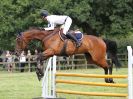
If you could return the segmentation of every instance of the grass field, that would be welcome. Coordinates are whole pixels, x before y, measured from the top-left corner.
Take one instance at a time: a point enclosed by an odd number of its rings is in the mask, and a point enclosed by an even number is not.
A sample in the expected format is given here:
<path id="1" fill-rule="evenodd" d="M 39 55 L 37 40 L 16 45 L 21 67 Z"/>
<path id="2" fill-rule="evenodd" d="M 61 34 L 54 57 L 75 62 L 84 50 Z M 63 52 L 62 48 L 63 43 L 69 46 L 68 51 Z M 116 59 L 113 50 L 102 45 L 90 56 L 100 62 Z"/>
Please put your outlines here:
<path id="1" fill-rule="evenodd" d="M 0 99 L 30 99 L 41 96 L 41 82 L 39 82 L 36 76 L 35 72 L 31 73 L 14 73 L 0 72 Z M 127 88 L 123 88 L 107 87 L 90 86 L 80 85 L 75 85 L 67 84 L 69 85 L 63 84 L 57 84 L 57 87 L 61 89 L 66 89 L 76 91 L 94 92 L 104 92 L 121 93 L 127 93 Z M 73 95 L 61 94 L 57 94 L 59 98 L 60 97 L 64 97 L 67 99 L 125 99 L 127 98 L 117 97 L 107 97 L 91 96 L 87 96 Z M 103 70 L 101 69 L 87 69 L 89 70 L 83 69 L 79 69 L 81 70 L 64 70 L 59 72 L 81 73 L 98 74 L 103 74 Z M 67 80 L 68 79 L 75 80 L 95 82 L 104 82 L 104 79 L 98 78 L 88 78 L 90 79 L 85 78 L 81 78 L 65 77 L 56 77 L 60 79 L 63 79 Z M 126 68 L 122 68 L 117 71 L 114 69 L 113 74 L 127 74 L 127 70 Z M 127 83 L 127 79 L 115 79 L 113 80 L 117 83 Z"/>

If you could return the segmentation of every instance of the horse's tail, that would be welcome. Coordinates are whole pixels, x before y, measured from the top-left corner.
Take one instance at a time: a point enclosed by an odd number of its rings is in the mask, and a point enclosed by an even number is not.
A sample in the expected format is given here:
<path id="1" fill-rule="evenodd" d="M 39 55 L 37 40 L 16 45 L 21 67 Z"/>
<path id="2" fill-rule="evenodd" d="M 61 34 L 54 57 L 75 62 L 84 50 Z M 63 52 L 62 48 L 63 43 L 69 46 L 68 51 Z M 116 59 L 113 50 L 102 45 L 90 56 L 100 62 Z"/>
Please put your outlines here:
<path id="1" fill-rule="evenodd" d="M 117 54 L 117 43 L 114 41 L 109 40 L 107 39 L 103 39 L 106 44 L 107 48 L 107 50 L 106 51 L 108 56 L 111 60 L 114 65 L 115 63 L 116 68 L 120 68 L 121 66 L 121 64 L 118 59 Z"/>

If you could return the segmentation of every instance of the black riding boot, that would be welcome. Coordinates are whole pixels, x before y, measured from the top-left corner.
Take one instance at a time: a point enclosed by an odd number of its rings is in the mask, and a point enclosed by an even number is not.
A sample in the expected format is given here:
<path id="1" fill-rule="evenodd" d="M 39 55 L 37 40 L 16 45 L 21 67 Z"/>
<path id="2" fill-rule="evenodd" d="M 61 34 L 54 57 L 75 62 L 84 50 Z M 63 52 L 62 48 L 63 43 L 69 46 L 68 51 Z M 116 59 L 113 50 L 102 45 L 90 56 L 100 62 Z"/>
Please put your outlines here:
<path id="1" fill-rule="evenodd" d="M 75 41 L 76 43 L 76 47 L 80 47 L 81 43 L 77 40 L 77 38 L 70 33 L 67 33 L 66 36 L 71 39 Z"/>

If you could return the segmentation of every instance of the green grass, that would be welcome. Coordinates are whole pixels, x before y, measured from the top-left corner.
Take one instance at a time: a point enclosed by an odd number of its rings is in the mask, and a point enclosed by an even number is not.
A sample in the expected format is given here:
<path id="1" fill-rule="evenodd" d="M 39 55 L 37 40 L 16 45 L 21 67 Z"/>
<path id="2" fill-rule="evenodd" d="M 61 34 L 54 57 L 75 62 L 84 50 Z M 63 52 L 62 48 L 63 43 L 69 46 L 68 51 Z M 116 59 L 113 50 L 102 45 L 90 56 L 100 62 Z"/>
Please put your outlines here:
<path id="1" fill-rule="evenodd" d="M 2 72 L 1 74 L 0 72 L 0 99 L 32 99 L 34 97 L 41 96 L 41 82 L 38 81 L 36 77 L 36 74 L 34 73 L 6 73 Z"/>
<path id="2" fill-rule="evenodd" d="M 31 73 L 14 73 L 0 72 L 0 99 L 30 99 L 41 96 L 41 82 L 39 82 L 36 76 L 35 72 Z M 108 87 L 90 86 L 81 85 L 63 84 L 57 84 L 58 89 L 63 89 L 77 91 L 94 92 L 104 92 L 121 93 L 127 93 L 127 88 L 122 88 Z M 127 98 L 117 97 L 108 97 L 90 96 L 85 96 L 75 95 L 61 94 L 57 94 L 59 98 L 60 97 L 64 97 L 68 99 L 125 99 Z M 103 70 L 101 69 L 81 69 L 79 70 L 68 70 L 58 71 L 61 72 L 80 73 L 99 74 L 103 74 Z M 104 79 L 98 78 L 86 78 L 62 77 L 57 77 L 58 79 L 73 80 L 85 81 L 96 82 L 104 82 Z M 115 70 L 114 69 L 113 74 L 127 74 L 127 70 L 125 67 L 123 70 L 123 68 L 117 71 Z M 117 83 L 127 83 L 127 79 L 115 79 L 113 80 Z"/>

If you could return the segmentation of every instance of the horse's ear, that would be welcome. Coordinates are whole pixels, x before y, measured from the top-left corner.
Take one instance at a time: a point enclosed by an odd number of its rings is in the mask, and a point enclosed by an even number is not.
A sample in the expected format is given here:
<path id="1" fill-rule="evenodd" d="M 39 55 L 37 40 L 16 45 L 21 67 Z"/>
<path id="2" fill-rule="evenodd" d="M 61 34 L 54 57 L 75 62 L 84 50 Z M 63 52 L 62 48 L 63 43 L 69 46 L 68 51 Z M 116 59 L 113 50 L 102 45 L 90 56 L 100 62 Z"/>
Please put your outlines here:
<path id="1" fill-rule="evenodd" d="M 17 38 L 20 38 L 22 36 L 22 32 L 18 32 Z"/>

